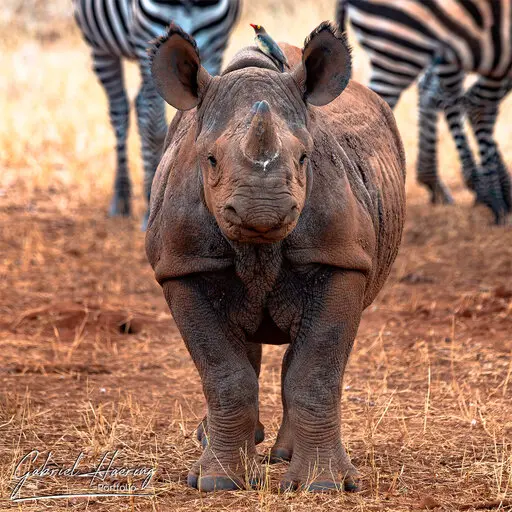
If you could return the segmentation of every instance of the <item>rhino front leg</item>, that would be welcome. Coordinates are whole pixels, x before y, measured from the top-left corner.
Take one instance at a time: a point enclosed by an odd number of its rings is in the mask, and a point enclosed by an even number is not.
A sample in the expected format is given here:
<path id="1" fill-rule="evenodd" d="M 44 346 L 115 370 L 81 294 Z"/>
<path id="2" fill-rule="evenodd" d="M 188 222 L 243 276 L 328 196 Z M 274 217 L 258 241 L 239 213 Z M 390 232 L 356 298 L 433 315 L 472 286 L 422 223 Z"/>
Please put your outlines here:
<path id="1" fill-rule="evenodd" d="M 249 359 L 242 333 L 229 332 L 208 299 L 202 293 L 201 278 L 195 277 L 165 282 L 163 287 L 165 296 L 177 325 L 200 375 L 208 408 L 208 443 L 201 457 L 191 468 L 188 478 L 189 485 L 205 492 L 217 490 L 231 490 L 243 488 L 258 476 L 255 460 L 255 432 L 258 416 L 258 381 L 256 373 Z"/>
<path id="2" fill-rule="evenodd" d="M 262 344 L 257 343 L 246 342 L 247 352 L 250 362 L 254 369 L 258 378 L 259 378 L 261 365 L 262 353 Z M 207 415 L 205 415 L 197 427 L 197 439 L 200 441 L 203 448 L 207 446 L 209 437 L 208 432 L 208 424 Z M 258 420 L 255 432 L 255 444 L 257 445 L 264 441 L 265 436 L 264 429 L 264 425 Z"/>
<path id="3" fill-rule="evenodd" d="M 366 279 L 363 273 L 334 270 L 327 279 L 316 279 L 320 284 L 310 294 L 312 304 L 307 304 L 301 327 L 290 347 L 289 362 L 284 381 L 283 392 L 289 426 L 293 435 L 293 448 L 290 466 L 281 483 L 282 490 L 300 487 L 314 491 L 341 489 L 352 491 L 359 490 L 359 474 L 350 461 L 341 441 L 341 398 L 343 374 L 359 324 L 362 309 Z"/>

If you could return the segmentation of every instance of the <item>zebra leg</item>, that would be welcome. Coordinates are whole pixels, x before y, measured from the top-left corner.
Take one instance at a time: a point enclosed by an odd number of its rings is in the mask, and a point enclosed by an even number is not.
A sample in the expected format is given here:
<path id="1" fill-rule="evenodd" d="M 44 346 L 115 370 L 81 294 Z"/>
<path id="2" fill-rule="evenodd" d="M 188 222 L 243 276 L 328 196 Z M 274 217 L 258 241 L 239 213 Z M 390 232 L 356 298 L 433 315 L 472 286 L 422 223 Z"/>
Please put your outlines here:
<path id="1" fill-rule="evenodd" d="M 216 76 L 220 75 L 222 63 L 222 57 L 223 49 L 222 52 L 218 55 L 216 55 L 211 58 L 206 62 L 205 62 L 203 67 L 208 71 L 210 75 L 215 76 Z"/>
<path id="2" fill-rule="evenodd" d="M 436 67 L 436 71 L 439 73 L 442 101 L 445 115 L 452 137 L 453 137 L 462 167 L 462 173 L 465 184 L 471 190 L 475 190 L 475 180 L 478 173 L 478 166 L 475 159 L 468 140 L 463 122 L 463 103 L 462 98 L 463 90 L 464 72 L 460 70 L 458 64 L 448 63 Z"/>
<path id="3" fill-rule="evenodd" d="M 435 72 L 434 67 L 430 66 L 421 78 L 418 87 L 419 117 L 419 152 L 417 164 L 417 181 L 427 187 L 430 192 L 432 204 L 453 204 L 453 199 L 448 189 L 441 180 L 438 173 L 437 143 L 438 133 L 438 112 L 442 107 L 442 91 L 439 78 Z"/>
<path id="4" fill-rule="evenodd" d="M 233 30 L 241 13 L 243 3 L 242 0 L 224 0 L 216 2 L 217 6 L 213 6 L 214 2 L 182 2 L 190 6 L 189 19 L 191 24 L 189 32 L 197 43 L 203 67 L 213 76 L 219 75 L 221 71 L 223 56 Z M 210 7 L 206 4 L 210 3 Z"/>
<path id="5" fill-rule="evenodd" d="M 161 157 L 163 145 L 165 138 L 167 129 L 167 125 L 165 113 L 165 102 L 158 93 L 155 87 L 146 60 L 141 65 L 141 76 L 142 80 L 141 87 L 136 98 L 136 108 L 139 132 L 141 139 L 142 155 L 144 171 L 144 196 L 148 204 L 148 207 L 143 220 L 142 229 L 146 229 L 149 216 L 149 204 L 152 182 Z"/>
<path id="6" fill-rule="evenodd" d="M 110 121 L 115 134 L 116 140 L 117 165 L 114 186 L 114 192 L 109 211 L 110 216 L 131 216 L 131 184 L 128 171 L 126 145 L 129 123 L 129 104 L 124 85 L 124 77 L 122 64 L 120 58 L 94 50 L 93 55 L 93 68 L 108 97 Z"/>
<path id="7" fill-rule="evenodd" d="M 227 36 L 224 36 L 220 41 L 216 41 L 217 37 L 213 37 L 212 40 L 208 40 L 205 44 L 198 43 L 202 60 L 203 67 L 213 76 L 217 76 L 221 74 L 222 61 L 224 53 L 228 43 Z"/>
<path id="8" fill-rule="evenodd" d="M 496 223 L 500 224 L 505 222 L 507 214 L 512 211 L 511 177 L 507 170 L 494 137 L 494 130 L 500 102 L 512 88 L 512 80 L 505 79 L 501 80 L 491 79 L 481 77 L 473 86 L 464 97 L 471 125 L 478 143 L 481 161 L 482 171 L 478 178 L 476 185 L 477 200 L 490 207 L 494 214 Z"/>
<path id="9" fill-rule="evenodd" d="M 419 105 L 419 154 L 417 168 L 417 178 L 419 182 L 425 184 L 430 191 L 432 203 L 443 203 L 452 204 L 453 200 L 448 190 L 439 178 L 437 168 L 437 125 L 438 111 L 441 105 L 439 98 L 441 89 L 439 77 L 435 74 L 431 65 L 427 70 L 420 82 Z M 417 61 L 412 60 L 405 62 L 397 58 L 397 62 L 392 61 L 377 52 L 371 61 L 371 73 L 369 88 L 381 96 L 393 110 L 396 105 L 401 94 L 417 77 L 423 68 L 431 59 L 431 55 L 424 55 Z"/>

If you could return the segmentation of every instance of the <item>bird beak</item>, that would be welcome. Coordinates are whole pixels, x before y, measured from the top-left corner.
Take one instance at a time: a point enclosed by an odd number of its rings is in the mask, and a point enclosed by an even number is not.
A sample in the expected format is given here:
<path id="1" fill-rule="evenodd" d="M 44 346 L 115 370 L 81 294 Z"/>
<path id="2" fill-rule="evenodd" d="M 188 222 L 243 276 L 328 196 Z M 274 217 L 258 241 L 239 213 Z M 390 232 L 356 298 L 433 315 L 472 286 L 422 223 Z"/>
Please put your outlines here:
<path id="1" fill-rule="evenodd" d="M 257 25 L 251 23 L 250 26 L 254 29 L 256 30 L 257 29 Z"/>

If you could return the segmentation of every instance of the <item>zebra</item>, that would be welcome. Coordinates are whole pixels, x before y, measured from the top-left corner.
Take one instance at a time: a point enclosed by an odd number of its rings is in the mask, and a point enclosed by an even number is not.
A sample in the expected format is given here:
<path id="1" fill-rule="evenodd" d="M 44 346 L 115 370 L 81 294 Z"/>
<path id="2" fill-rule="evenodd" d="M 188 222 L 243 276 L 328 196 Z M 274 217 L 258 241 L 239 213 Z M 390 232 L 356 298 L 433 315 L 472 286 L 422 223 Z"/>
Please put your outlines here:
<path id="1" fill-rule="evenodd" d="M 117 166 L 114 184 L 114 191 L 109 211 L 110 216 L 131 216 L 131 183 L 128 171 L 126 145 L 129 123 L 129 103 L 124 83 L 122 59 L 137 60 L 141 77 L 141 85 L 135 100 L 135 107 L 140 138 L 144 173 L 144 193 L 148 206 L 153 178 L 160 159 L 167 128 L 164 101 L 158 93 L 152 81 L 147 47 L 150 41 L 163 34 L 171 21 L 176 22 L 197 41 L 203 66 L 213 75 L 219 75 L 223 56 L 231 32 L 238 19 L 241 7 L 241 0 L 73 0 L 75 19 L 86 42 L 91 48 L 94 71 L 107 94 L 110 120 L 116 139 Z M 145 215 L 142 228 L 146 228 L 149 210 Z"/>
<path id="2" fill-rule="evenodd" d="M 348 16 L 360 45 L 369 53 L 371 71 L 369 86 L 394 108 L 401 94 L 425 71 L 419 85 L 419 111 L 420 131 L 418 169 L 418 181 L 429 188 L 432 202 L 453 202 L 450 194 L 438 177 L 436 156 L 437 112 L 440 108 L 444 111 L 461 160 L 464 180 L 467 186 L 475 192 L 477 201 L 486 205 L 493 211 L 496 223 L 503 223 L 512 209 L 511 180 L 493 135 L 500 102 L 511 90 L 512 70 L 512 0 L 338 0 L 336 17 L 340 27 L 344 28 Z M 482 170 L 478 168 L 465 133 L 462 115 L 467 114 L 478 143 Z M 479 76 L 474 85 L 465 93 L 463 83 L 465 74 L 475 72 Z"/>

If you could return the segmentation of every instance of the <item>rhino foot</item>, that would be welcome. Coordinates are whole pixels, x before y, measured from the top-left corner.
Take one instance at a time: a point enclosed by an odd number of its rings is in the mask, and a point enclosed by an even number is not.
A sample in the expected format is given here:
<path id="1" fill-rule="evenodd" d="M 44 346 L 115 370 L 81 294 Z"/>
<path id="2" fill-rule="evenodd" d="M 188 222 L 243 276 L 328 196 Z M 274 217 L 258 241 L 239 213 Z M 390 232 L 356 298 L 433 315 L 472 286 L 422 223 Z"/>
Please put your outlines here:
<path id="1" fill-rule="evenodd" d="M 191 487 L 203 492 L 226 491 L 231 491 L 248 489 L 256 489 L 261 486 L 261 480 L 256 478 L 249 480 L 248 485 L 238 478 L 232 478 L 225 475 L 212 475 L 199 477 L 195 474 L 189 473 L 187 480 L 187 484 Z"/>
<path id="2" fill-rule="evenodd" d="M 290 491 L 301 490 L 312 492 L 323 492 L 338 491 L 355 492 L 361 490 L 360 474 L 351 463 L 343 449 L 341 456 L 329 459 L 325 457 L 320 457 L 316 456 L 312 458 L 304 457 L 301 460 L 294 454 L 288 471 L 280 482 L 280 490 L 284 492 Z"/>
<path id="3" fill-rule="evenodd" d="M 287 462 L 291 461 L 292 455 L 292 451 L 286 448 L 274 446 L 271 450 L 268 460 L 269 464 L 274 464 L 283 462 Z"/>
<path id="4" fill-rule="evenodd" d="M 359 481 L 347 476 L 345 479 L 339 482 L 330 481 L 330 480 L 315 481 L 308 484 L 300 484 L 295 481 L 289 481 L 283 480 L 280 484 L 280 488 L 281 492 L 289 492 L 299 490 L 310 492 L 330 492 L 334 491 L 339 492 L 343 491 L 348 492 L 356 492 L 360 490 L 360 486 Z"/>
<path id="5" fill-rule="evenodd" d="M 211 492 L 225 490 L 240 490 L 246 488 L 240 479 L 231 477 L 224 475 L 218 475 L 198 476 L 193 473 L 189 473 L 187 480 L 188 485 L 203 492 Z"/>
<path id="6" fill-rule="evenodd" d="M 269 456 L 267 458 L 266 462 L 273 464 L 291 461 L 293 452 L 294 438 L 289 419 L 285 410 L 285 412 L 282 423 L 279 429 L 278 435 L 275 443 L 271 449 Z"/>
<path id="7" fill-rule="evenodd" d="M 241 461 L 238 456 L 228 461 L 220 460 L 209 447 L 205 451 L 200 459 L 195 463 L 187 477 L 187 484 L 191 487 L 195 488 L 203 492 L 228 491 L 256 488 L 260 486 L 263 481 L 261 471 L 256 462 L 255 457 L 255 453 Z"/>

